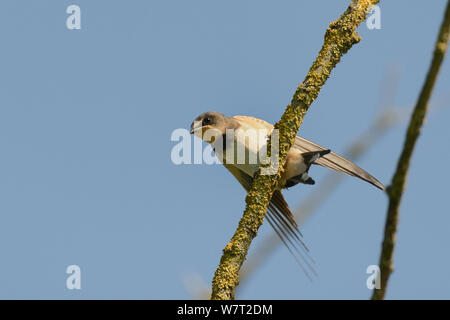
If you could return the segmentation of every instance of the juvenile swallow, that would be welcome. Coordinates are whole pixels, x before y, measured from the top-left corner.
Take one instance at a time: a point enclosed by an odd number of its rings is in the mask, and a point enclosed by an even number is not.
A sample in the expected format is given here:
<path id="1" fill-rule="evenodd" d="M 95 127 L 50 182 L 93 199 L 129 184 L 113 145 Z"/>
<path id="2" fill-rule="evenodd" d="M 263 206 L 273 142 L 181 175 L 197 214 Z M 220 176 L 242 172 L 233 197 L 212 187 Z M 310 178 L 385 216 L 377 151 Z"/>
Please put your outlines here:
<path id="1" fill-rule="evenodd" d="M 308 174 L 311 164 L 323 166 L 361 179 L 384 191 L 386 187 L 367 172 L 348 160 L 327 149 L 301 137 L 297 136 L 287 156 L 285 167 L 281 174 L 281 180 L 271 199 L 268 209 L 267 220 L 277 234 L 297 261 L 309 279 L 309 273 L 301 262 L 304 262 L 308 270 L 314 273 L 313 262 L 308 253 L 308 249 L 302 240 L 302 236 L 287 203 L 280 190 L 294 186 L 300 183 L 312 185 L 316 182 Z M 249 161 L 251 155 L 258 154 L 259 149 L 264 146 L 273 129 L 271 124 L 263 120 L 248 116 L 236 116 L 230 117 L 218 112 L 210 111 L 201 114 L 191 123 L 190 132 L 213 146 L 216 156 L 244 188 L 248 192 L 252 185 L 253 178 L 259 167 L 259 157 L 254 163 Z M 234 132 L 232 137 L 234 145 L 233 154 L 241 143 L 246 153 L 245 162 L 225 160 L 226 148 L 230 146 L 228 132 Z M 262 140 L 263 144 L 251 140 L 256 138 L 246 133 L 250 130 L 267 132 Z M 213 137 L 221 137 L 221 148 L 217 148 L 217 140 Z"/>

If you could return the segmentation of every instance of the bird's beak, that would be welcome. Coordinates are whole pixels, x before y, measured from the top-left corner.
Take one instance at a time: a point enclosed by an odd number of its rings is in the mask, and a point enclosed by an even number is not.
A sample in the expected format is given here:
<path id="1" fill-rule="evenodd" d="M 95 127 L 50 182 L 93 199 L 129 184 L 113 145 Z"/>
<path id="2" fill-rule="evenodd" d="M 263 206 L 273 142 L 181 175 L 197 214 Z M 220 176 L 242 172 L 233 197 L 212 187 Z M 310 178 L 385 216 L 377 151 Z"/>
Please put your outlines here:
<path id="1" fill-rule="evenodd" d="M 192 123 L 190 127 L 190 133 L 193 134 L 194 134 L 194 132 L 202 127 L 201 122 L 202 121 L 196 121 L 192 122 Z"/>

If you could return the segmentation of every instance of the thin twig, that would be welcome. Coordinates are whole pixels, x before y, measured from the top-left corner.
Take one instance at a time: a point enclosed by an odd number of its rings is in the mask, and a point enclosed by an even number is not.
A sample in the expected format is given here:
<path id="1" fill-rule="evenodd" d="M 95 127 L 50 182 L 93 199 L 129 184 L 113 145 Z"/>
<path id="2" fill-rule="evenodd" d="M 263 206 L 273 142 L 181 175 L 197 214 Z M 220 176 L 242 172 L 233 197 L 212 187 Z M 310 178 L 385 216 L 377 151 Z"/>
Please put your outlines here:
<path id="1" fill-rule="evenodd" d="M 441 64 L 444 58 L 448 43 L 450 27 L 450 0 L 449 0 L 436 44 L 432 61 L 422 89 L 416 105 L 410 120 L 409 126 L 406 134 L 406 138 L 401 155 L 398 161 L 396 171 L 393 177 L 391 185 L 387 191 L 389 199 L 389 203 L 380 260 L 380 271 L 381 289 L 375 289 L 373 294 L 372 299 L 377 300 L 384 299 L 389 277 L 393 270 L 393 254 L 399 215 L 399 209 L 406 182 L 407 174 L 409 167 L 412 154 L 423 125 L 428 108 L 428 102 L 431 96 L 433 88 L 437 78 Z"/>
<path id="2" fill-rule="evenodd" d="M 262 223 L 272 196 L 279 181 L 281 170 L 284 166 L 287 154 L 301 125 L 303 118 L 312 102 L 316 99 L 323 85 L 328 78 L 332 70 L 348 50 L 361 39 L 355 29 L 364 21 L 370 7 L 380 0 L 352 0 L 349 6 L 339 19 L 330 24 L 326 32 L 323 46 L 304 80 L 299 86 L 281 118 L 275 125 L 279 135 L 279 160 L 278 173 L 274 175 L 261 175 L 259 170 L 254 179 L 253 184 L 246 198 L 246 208 L 234 235 L 223 251 L 222 257 L 212 282 L 212 292 L 211 299 L 220 300 L 234 299 L 234 290 L 239 282 L 239 271 L 245 259 L 251 243 Z M 270 153 L 271 145 L 269 137 L 267 149 Z"/>

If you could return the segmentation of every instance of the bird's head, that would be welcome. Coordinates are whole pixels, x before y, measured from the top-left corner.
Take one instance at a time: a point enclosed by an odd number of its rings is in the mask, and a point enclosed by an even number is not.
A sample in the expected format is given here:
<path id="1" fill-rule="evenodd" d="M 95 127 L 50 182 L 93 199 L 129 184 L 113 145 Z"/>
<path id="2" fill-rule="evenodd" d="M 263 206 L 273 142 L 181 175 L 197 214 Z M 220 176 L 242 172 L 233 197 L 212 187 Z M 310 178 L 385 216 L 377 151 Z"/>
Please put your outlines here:
<path id="1" fill-rule="evenodd" d="M 213 142 L 216 136 L 221 136 L 225 134 L 227 129 L 233 129 L 235 126 L 234 119 L 228 117 L 221 113 L 213 111 L 209 111 L 201 114 L 195 118 L 191 125 L 190 129 L 190 133 L 195 135 L 200 138 L 206 142 L 211 143 Z"/>

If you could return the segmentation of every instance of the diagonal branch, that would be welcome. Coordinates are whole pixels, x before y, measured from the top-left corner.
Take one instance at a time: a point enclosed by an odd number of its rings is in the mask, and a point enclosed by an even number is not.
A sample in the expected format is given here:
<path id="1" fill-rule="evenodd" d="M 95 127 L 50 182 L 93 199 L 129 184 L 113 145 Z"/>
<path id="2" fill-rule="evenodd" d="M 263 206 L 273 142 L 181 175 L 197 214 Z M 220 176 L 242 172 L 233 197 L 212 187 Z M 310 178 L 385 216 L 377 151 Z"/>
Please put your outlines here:
<path id="1" fill-rule="evenodd" d="M 261 175 L 259 171 L 256 175 L 252 186 L 246 198 L 246 208 L 233 237 L 224 249 L 220 264 L 216 271 L 212 284 L 212 292 L 211 299 L 218 300 L 225 300 L 234 299 L 234 290 L 239 282 L 239 271 L 245 259 L 251 243 L 262 223 L 273 193 L 280 179 L 280 174 L 285 162 L 287 154 L 293 142 L 305 115 L 310 105 L 317 97 L 323 85 L 328 78 L 332 70 L 348 50 L 361 39 L 355 29 L 363 22 L 370 7 L 380 0 L 352 0 L 349 6 L 339 19 L 330 24 L 325 34 L 324 43 L 316 59 L 303 82 L 298 87 L 291 102 L 287 107 L 279 122 L 275 123 L 275 129 L 278 129 L 279 139 L 279 160 L 278 173 L 274 175 Z M 270 154 L 271 140 L 269 137 L 267 149 Z"/>
<path id="2" fill-rule="evenodd" d="M 449 0 L 434 51 L 433 59 L 416 105 L 410 120 L 409 126 L 406 134 L 406 138 L 402 152 L 398 162 L 396 171 L 393 177 L 391 185 L 388 190 L 389 203 L 380 260 L 381 284 L 381 288 L 374 291 L 372 298 L 375 300 L 384 299 L 389 277 L 393 270 L 393 254 L 399 215 L 399 209 L 406 182 L 407 173 L 409 168 L 411 158 L 415 145 L 420 133 L 428 108 L 428 103 L 439 72 L 440 67 L 446 52 L 449 38 L 450 26 L 450 0 Z"/>

